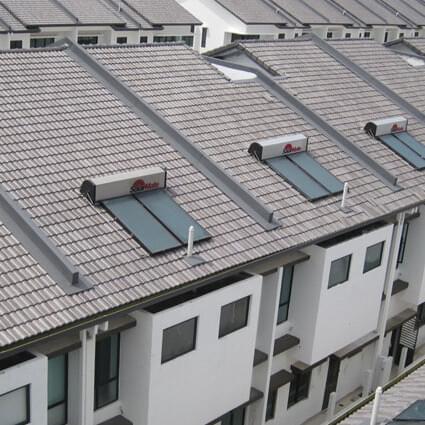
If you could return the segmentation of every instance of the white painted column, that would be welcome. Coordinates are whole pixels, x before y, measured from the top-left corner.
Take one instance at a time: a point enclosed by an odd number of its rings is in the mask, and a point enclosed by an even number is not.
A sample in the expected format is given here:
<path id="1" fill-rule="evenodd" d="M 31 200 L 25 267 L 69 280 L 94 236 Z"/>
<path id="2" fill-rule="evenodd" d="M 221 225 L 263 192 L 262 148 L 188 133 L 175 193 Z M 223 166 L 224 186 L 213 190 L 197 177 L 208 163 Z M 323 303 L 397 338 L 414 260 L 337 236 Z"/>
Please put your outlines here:
<path id="1" fill-rule="evenodd" d="M 98 325 L 80 332 L 80 337 L 82 345 L 81 350 L 80 363 L 81 401 L 80 405 L 81 409 L 80 414 L 80 425 L 93 425 L 94 421 L 94 391 L 95 369 L 96 336 L 98 331 Z"/>
<path id="2" fill-rule="evenodd" d="M 379 336 L 376 347 L 373 366 L 372 371 L 373 369 L 375 380 L 379 366 L 379 357 L 383 355 L 383 350 L 385 335 L 386 323 L 387 323 L 391 300 L 391 295 L 396 272 L 397 260 L 400 243 L 405 217 L 405 212 L 397 214 L 397 222 L 394 228 L 393 233 L 386 272 L 384 292 L 386 296 L 383 307 L 381 309 L 378 326 L 378 332 Z"/>

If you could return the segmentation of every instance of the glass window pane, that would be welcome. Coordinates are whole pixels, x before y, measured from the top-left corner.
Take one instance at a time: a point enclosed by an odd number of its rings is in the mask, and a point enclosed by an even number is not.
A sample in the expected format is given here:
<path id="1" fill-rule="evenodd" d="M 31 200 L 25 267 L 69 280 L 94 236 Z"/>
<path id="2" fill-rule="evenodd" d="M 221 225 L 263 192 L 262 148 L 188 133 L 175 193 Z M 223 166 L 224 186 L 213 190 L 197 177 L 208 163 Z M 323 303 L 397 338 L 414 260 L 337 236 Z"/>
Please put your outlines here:
<path id="1" fill-rule="evenodd" d="M 65 401 L 66 395 L 66 354 L 49 359 L 48 364 L 48 405 L 49 407 L 58 403 Z"/>
<path id="2" fill-rule="evenodd" d="M 67 420 L 66 409 L 66 403 L 64 403 L 56 406 L 48 410 L 48 425 L 65 425 Z"/>
<path id="3" fill-rule="evenodd" d="M 384 245 L 384 241 L 374 245 L 367 248 L 363 273 L 367 272 L 380 266 L 381 264 L 382 254 Z"/>
<path id="4" fill-rule="evenodd" d="M 280 296 L 280 304 L 287 303 L 289 303 L 291 290 L 293 273 L 293 266 L 291 267 L 285 267 L 283 271 L 282 282 Z"/>
<path id="5" fill-rule="evenodd" d="M 278 314 L 278 319 L 277 323 L 279 324 L 287 320 L 288 316 L 288 310 L 289 306 L 288 304 L 284 304 L 280 306 L 279 305 Z"/>
<path id="6" fill-rule="evenodd" d="M 97 387 L 97 397 L 96 408 L 100 408 L 117 400 L 118 398 L 118 380 L 114 380 L 106 384 Z"/>
<path id="7" fill-rule="evenodd" d="M 109 377 L 112 378 L 117 377 L 118 373 L 118 364 L 119 342 L 119 336 L 120 335 L 116 334 L 110 337 L 111 343 L 111 353 L 110 366 Z"/>
<path id="8" fill-rule="evenodd" d="M 238 408 L 233 411 L 233 418 L 232 425 L 244 425 L 245 408 Z"/>
<path id="9" fill-rule="evenodd" d="M 275 391 L 270 391 L 268 396 L 266 410 L 266 421 L 271 419 L 274 418 L 275 411 L 275 407 L 277 395 L 277 390 L 273 390 Z"/>
<path id="10" fill-rule="evenodd" d="M 351 255 L 347 255 L 347 256 L 340 258 L 336 260 L 332 261 L 330 270 L 328 288 L 330 288 L 336 285 L 344 282 L 348 279 L 351 259 Z"/>
<path id="11" fill-rule="evenodd" d="M 1 425 L 10 425 L 25 424 L 29 422 L 28 411 L 29 413 L 29 406 L 27 405 L 29 388 L 30 387 L 26 386 L 7 393 L 0 396 Z"/>
<path id="12" fill-rule="evenodd" d="M 162 363 L 166 362 L 195 349 L 196 339 L 196 330 L 197 318 L 194 318 L 168 328 L 163 330 L 162 353 Z"/>
<path id="13" fill-rule="evenodd" d="M 221 337 L 242 328 L 246 326 L 248 318 L 249 302 L 250 297 L 246 297 L 235 302 L 230 303 L 222 307 L 221 312 L 220 320 L 219 337 Z"/>

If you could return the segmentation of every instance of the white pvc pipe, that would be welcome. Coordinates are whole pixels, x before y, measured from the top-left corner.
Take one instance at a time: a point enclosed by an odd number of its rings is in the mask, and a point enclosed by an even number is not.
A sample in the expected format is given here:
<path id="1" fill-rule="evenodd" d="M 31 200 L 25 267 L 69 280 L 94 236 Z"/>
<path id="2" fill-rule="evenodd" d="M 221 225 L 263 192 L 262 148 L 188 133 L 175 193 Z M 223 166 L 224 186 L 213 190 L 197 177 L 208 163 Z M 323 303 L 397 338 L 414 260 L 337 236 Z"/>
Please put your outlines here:
<path id="1" fill-rule="evenodd" d="M 341 203 L 341 209 L 343 209 L 345 208 L 346 200 L 348 192 L 349 186 L 347 182 L 345 182 L 344 185 L 343 189 L 343 193 Z"/>
<path id="2" fill-rule="evenodd" d="M 379 387 L 376 389 L 375 396 L 372 411 L 371 419 L 370 421 L 370 425 L 376 425 L 378 417 L 379 410 L 381 397 L 382 393 L 382 387 Z"/>
<path id="3" fill-rule="evenodd" d="M 189 257 L 193 255 L 194 234 L 194 226 L 190 226 L 188 232 L 188 239 L 187 252 L 187 256 Z"/>

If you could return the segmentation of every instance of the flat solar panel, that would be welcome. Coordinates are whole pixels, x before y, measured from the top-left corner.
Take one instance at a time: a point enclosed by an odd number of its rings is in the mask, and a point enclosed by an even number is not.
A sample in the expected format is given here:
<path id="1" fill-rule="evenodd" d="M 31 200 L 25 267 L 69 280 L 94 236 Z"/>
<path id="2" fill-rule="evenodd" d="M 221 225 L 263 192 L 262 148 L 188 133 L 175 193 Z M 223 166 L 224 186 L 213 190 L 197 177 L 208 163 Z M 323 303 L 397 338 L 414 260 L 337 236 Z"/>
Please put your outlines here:
<path id="1" fill-rule="evenodd" d="M 169 231 L 139 202 L 132 196 L 124 196 L 126 197 L 117 198 L 103 201 L 103 205 L 111 212 L 128 231 L 152 254 L 179 247 L 183 244 Z"/>
<path id="2" fill-rule="evenodd" d="M 134 195 L 160 222 L 164 223 L 169 230 L 183 243 L 187 243 L 188 239 L 188 230 L 190 226 L 194 226 L 194 240 L 198 241 L 206 239 L 210 237 L 207 231 L 201 226 L 189 215 L 163 190 L 156 190 L 154 191 L 144 192 Z"/>
<path id="3" fill-rule="evenodd" d="M 290 159 L 296 164 L 304 170 L 312 177 L 323 186 L 331 193 L 334 194 L 342 192 L 344 186 L 342 182 L 339 180 L 323 167 L 309 155 L 304 152 L 291 156 Z"/>
<path id="4" fill-rule="evenodd" d="M 308 199 L 313 200 L 329 196 L 330 194 L 327 190 L 318 183 L 303 170 L 298 166 L 288 159 L 288 157 L 280 157 L 267 160 L 266 163 L 280 175 L 306 196 Z M 298 155 L 296 154 L 291 156 Z"/>
<path id="5" fill-rule="evenodd" d="M 391 149 L 416 168 L 421 169 L 425 168 L 425 160 L 414 151 L 406 145 L 399 139 L 393 135 L 387 135 L 383 136 L 380 136 L 380 140 Z"/>
<path id="6" fill-rule="evenodd" d="M 394 419 L 396 422 L 402 424 L 407 422 L 404 421 L 409 421 L 423 423 L 425 420 L 425 400 L 417 400 L 408 407 L 397 416 Z"/>
<path id="7" fill-rule="evenodd" d="M 402 132 L 404 133 L 399 133 L 395 135 L 399 140 L 400 140 L 412 150 L 416 152 L 417 154 L 423 158 L 425 158 L 425 145 L 424 145 L 418 141 L 408 133 L 406 132 Z"/>

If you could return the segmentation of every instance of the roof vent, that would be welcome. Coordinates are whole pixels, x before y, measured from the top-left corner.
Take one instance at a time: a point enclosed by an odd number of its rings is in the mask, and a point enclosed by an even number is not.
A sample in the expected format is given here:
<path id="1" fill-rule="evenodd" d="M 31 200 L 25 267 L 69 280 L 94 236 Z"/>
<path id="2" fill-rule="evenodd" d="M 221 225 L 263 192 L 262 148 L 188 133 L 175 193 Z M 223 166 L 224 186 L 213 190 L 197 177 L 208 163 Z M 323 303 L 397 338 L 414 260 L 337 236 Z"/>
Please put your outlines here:
<path id="1" fill-rule="evenodd" d="M 394 117 L 376 120 L 368 122 L 365 127 L 366 132 L 367 132 L 375 137 L 383 136 L 391 134 L 401 133 L 407 131 L 407 127 L 408 121 L 406 117 L 398 116 Z"/>
<path id="2" fill-rule="evenodd" d="M 96 203 L 101 201 L 152 190 L 165 188 L 166 184 L 166 170 L 159 167 L 152 167 L 139 170 L 100 177 L 92 178 L 84 181 L 80 188 L 80 192 L 91 200 L 91 202 Z"/>
<path id="3" fill-rule="evenodd" d="M 249 148 L 248 152 L 254 155 L 258 159 L 263 161 L 269 159 L 307 151 L 308 138 L 302 134 L 294 134 L 281 137 L 277 137 L 257 142 L 252 143 Z"/>

